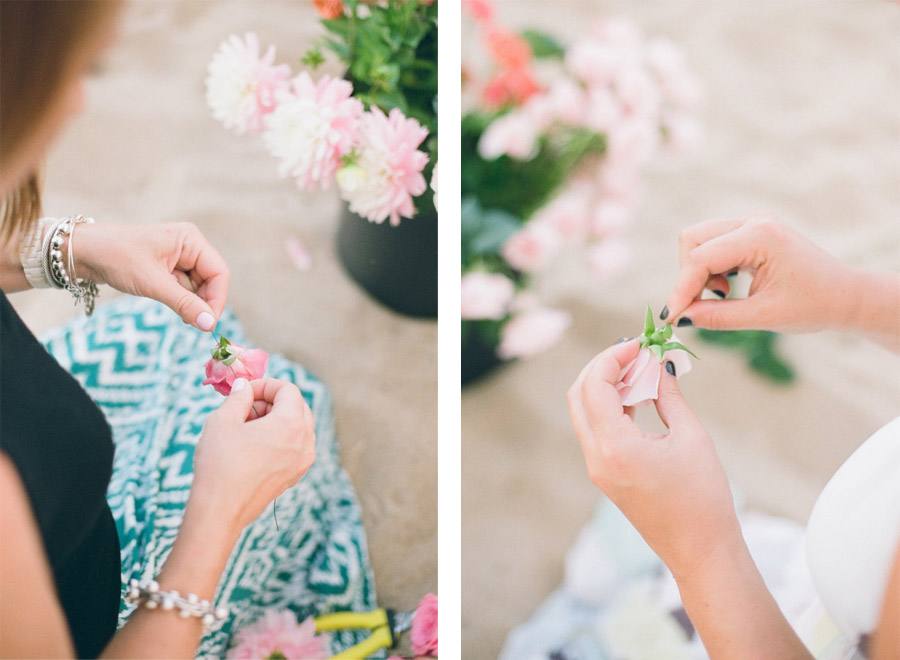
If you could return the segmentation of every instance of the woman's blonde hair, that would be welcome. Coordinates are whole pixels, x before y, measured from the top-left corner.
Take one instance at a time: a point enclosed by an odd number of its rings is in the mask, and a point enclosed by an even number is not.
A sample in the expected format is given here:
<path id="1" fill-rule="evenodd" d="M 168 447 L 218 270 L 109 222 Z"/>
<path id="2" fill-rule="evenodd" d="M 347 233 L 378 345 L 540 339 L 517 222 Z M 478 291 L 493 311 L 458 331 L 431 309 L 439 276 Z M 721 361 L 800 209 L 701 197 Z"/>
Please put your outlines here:
<path id="1" fill-rule="evenodd" d="M 42 121 L 46 112 L 71 76 L 76 56 L 119 7 L 118 0 L 79 0 L 57 1 L 23 0 L 0 0 L 0 170 L 10 167 Z M 3 200 L 0 215 L 0 239 L 7 239 L 30 228 L 41 213 L 40 173 L 34 170 Z"/>

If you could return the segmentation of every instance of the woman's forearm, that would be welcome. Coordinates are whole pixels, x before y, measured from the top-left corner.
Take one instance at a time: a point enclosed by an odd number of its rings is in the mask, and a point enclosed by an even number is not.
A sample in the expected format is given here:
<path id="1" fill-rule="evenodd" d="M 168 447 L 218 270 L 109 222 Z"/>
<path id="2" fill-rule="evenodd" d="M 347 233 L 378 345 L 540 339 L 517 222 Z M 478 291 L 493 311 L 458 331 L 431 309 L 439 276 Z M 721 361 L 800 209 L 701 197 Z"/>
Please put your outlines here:
<path id="1" fill-rule="evenodd" d="M 201 599 L 212 600 L 221 575 L 240 532 L 234 525 L 217 518 L 215 511 L 203 510 L 201 504 L 189 502 L 179 536 L 157 580 L 162 591 L 177 590 L 182 594 L 194 593 Z M 118 658 L 193 658 L 203 632 L 201 620 L 194 618 L 182 619 L 177 612 L 140 607 L 104 650 L 103 657 Z"/>
<path id="2" fill-rule="evenodd" d="M 703 557 L 687 573 L 675 575 L 686 611 L 712 659 L 747 660 L 811 660 L 811 656 L 785 618 L 767 588 L 741 537 L 712 556 Z"/>
<path id="3" fill-rule="evenodd" d="M 11 240 L 0 245 L 0 289 L 5 293 L 12 293 L 32 288 L 26 278 L 19 258 L 17 246 L 18 240 Z"/>
<path id="4" fill-rule="evenodd" d="M 848 284 L 841 292 L 836 292 L 843 300 L 842 311 L 837 320 L 838 329 L 859 332 L 868 336 L 892 350 L 900 352 L 900 273 L 871 272 L 855 269 L 848 276 Z"/>

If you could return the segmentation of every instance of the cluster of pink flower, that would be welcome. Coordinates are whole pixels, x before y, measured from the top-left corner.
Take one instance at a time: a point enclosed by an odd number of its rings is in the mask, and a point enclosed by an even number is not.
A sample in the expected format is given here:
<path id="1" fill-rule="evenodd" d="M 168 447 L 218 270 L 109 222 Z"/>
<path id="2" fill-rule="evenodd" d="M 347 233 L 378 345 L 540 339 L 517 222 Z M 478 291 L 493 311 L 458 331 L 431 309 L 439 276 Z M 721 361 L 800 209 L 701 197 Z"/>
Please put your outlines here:
<path id="1" fill-rule="evenodd" d="M 289 66 L 275 64 L 275 49 L 271 45 L 263 54 L 256 34 L 249 33 L 242 39 L 233 35 L 222 44 L 211 61 L 206 82 L 207 100 L 214 117 L 237 134 L 261 134 L 268 149 L 279 161 L 281 175 L 293 177 L 302 190 L 327 188 L 334 179 L 351 210 L 373 222 L 399 224 L 401 218 L 411 218 L 415 212 L 413 198 L 425 192 L 427 184 L 422 173 L 429 159 L 419 148 L 429 131 L 395 108 L 387 114 L 374 107 L 366 112 L 361 102 L 353 97 L 353 88 L 350 82 L 324 75 L 315 81 L 305 70 L 292 78 Z"/>
<path id="2" fill-rule="evenodd" d="M 676 45 L 665 39 L 646 40 L 633 22 L 622 17 L 598 21 L 586 35 L 572 45 L 558 63 L 535 64 L 527 41 L 496 26 L 490 0 L 465 0 L 468 11 L 481 28 L 498 72 L 483 87 L 479 96 L 484 106 L 510 108 L 487 127 L 478 144 L 479 155 L 487 161 L 502 156 L 528 161 L 538 153 L 541 138 L 561 127 L 586 129 L 604 136 L 606 147 L 601 157 L 587 159 L 561 191 L 504 244 L 501 255 L 513 268 L 524 273 L 538 273 L 547 267 L 568 243 L 584 245 L 589 266 L 598 277 L 607 278 L 623 270 L 630 258 L 630 248 L 622 237 L 637 204 L 640 170 L 662 146 L 679 151 L 694 145 L 700 136 L 699 124 L 692 114 L 701 100 L 700 86 Z M 511 283 L 503 275 L 472 272 L 463 276 L 463 319 L 501 319 L 512 312 L 514 318 L 504 326 L 500 349 L 500 357 L 524 357 L 551 345 L 569 324 L 564 312 L 520 302 Z"/>

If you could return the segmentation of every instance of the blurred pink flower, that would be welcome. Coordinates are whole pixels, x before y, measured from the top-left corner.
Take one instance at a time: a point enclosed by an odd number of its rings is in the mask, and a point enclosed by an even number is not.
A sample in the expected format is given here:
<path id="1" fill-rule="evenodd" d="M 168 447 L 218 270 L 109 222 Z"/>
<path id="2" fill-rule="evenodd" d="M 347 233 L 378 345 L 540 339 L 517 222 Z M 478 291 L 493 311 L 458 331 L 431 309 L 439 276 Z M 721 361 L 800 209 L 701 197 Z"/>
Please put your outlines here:
<path id="1" fill-rule="evenodd" d="M 507 105 L 520 105 L 524 103 L 541 89 L 538 82 L 529 68 L 519 68 L 499 71 L 487 84 L 482 93 L 484 103 L 490 108 L 500 108 Z"/>
<path id="2" fill-rule="evenodd" d="M 628 224 L 631 218 L 631 208 L 622 202 L 615 200 L 605 200 L 600 202 L 594 210 L 591 225 L 591 232 L 595 237 L 602 238 L 618 233 Z"/>
<path id="3" fill-rule="evenodd" d="M 614 84 L 617 95 L 621 101 L 625 113 L 629 115 L 636 115 L 649 124 L 654 124 L 657 120 L 657 115 L 660 105 L 660 92 L 657 84 L 645 71 L 642 67 L 624 67 L 616 73 Z"/>
<path id="4" fill-rule="evenodd" d="M 493 21 L 494 17 L 494 9 L 492 3 L 488 0 L 464 0 L 464 6 L 472 17 L 478 22 L 489 23 Z"/>
<path id="5" fill-rule="evenodd" d="M 361 102 L 352 97 L 353 87 L 348 81 L 324 76 L 315 82 L 305 70 L 293 79 L 291 91 L 281 94 L 277 108 L 266 118 L 266 128 L 263 138 L 271 154 L 281 161 L 279 168 L 282 175 L 295 177 L 300 188 L 306 190 L 318 187 L 327 188 L 338 169 L 342 157 L 352 149 L 355 130 L 364 109 Z"/>
<path id="6" fill-rule="evenodd" d="M 561 122 L 569 125 L 578 126 L 583 124 L 587 116 L 585 93 L 582 87 L 567 77 L 560 77 L 551 84 L 543 96 L 552 120 Z"/>
<path id="7" fill-rule="evenodd" d="M 247 33 L 243 39 L 234 34 L 222 43 L 209 64 L 206 82 L 206 99 L 215 119 L 223 123 L 226 128 L 240 134 L 260 131 L 263 126 L 263 118 L 275 109 L 277 94 L 289 86 L 290 68 L 286 65 L 275 65 L 275 47 L 271 46 L 261 55 L 258 37 L 255 33 Z"/>
<path id="8" fill-rule="evenodd" d="M 589 86 L 601 87 L 609 84 L 623 63 L 623 54 L 620 50 L 594 39 L 583 39 L 573 44 L 565 54 L 565 65 L 572 74 Z"/>
<path id="9" fill-rule="evenodd" d="M 631 164 L 613 163 L 606 162 L 600 170 L 598 182 L 599 192 L 604 198 L 613 199 L 627 205 L 632 205 L 638 196 L 639 176 L 637 168 Z"/>
<path id="10" fill-rule="evenodd" d="M 461 318 L 469 320 L 486 319 L 499 320 L 507 314 L 510 304 L 515 294 L 515 287 L 511 279 L 500 273 L 490 273 L 482 271 L 472 271 L 463 275 L 461 282 Z"/>
<path id="11" fill-rule="evenodd" d="M 413 198 L 425 192 L 427 185 L 422 171 L 428 162 L 428 154 L 417 149 L 428 135 L 428 130 L 414 119 L 406 117 L 399 109 L 393 108 L 387 116 L 377 107 L 373 106 L 360 120 L 357 141 L 354 148 L 354 155 L 347 166 L 355 168 L 356 176 L 339 180 L 343 198 L 348 202 L 350 210 L 375 223 L 381 223 L 388 219 L 392 225 L 399 225 L 401 217 L 412 218 L 416 211 Z"/>
<path id="12" fill-rule="evenodd" d="M 285 242 L 285 249 L 293 265 L 300 271 L 304 272 L 310 270 L 312 263 L 312 258 L 308 250 L 302 241 L 298 238 L 294 236 L 289 236 Z"/>
<path id="13" fill-rule="evenodd" d="M 233 382 L 240 377 L 250 381 L 264 377 L 267 368 L 269 356 L 267 352 L 261 349 L 247 349 L 239 345 L 228 342 L 226 338 L 221 338 L 212 358 L 207 361 L 205 368 L 206 379 L 201 384 L 206 385 L 212 385 L 215 390 L 224 396 L 228 396 L 231 392 Z"/>
<path id="14" fill-rule="evenodd" d="M 561 246 L 561 238 L 558 232 L 546 223 L 530 222 L 525 227 L 514 234 L 506 241 L 501 252 L 503 257 L 514 269 L 524 272 L 533 272 L 544 268 L 548 263 L 558 252 Z"/>
<path id="15" fill-rule="evenodd" d="M 632 118 L 621 122 L 609 133 L 608 138 L 607 161 L 610 167 L 637 167 L 646 163 L 653 155 L 659 143 L 659 126 L 654 122 L 650 122 L 636 118 Z"/>
<path id="16" fill-rule="evenodd" d="M 546 350 L 558 341 L 570 324 L 571 320 L 569 314 L 563 311 L 548 308 L 536 307 L 524 311 L 516 315 L 504 325 L 498 350 L 498 356 L 503 359 L 524 358 L 532 356 Z"/>
<path id="17" fill-rule="evenodd" d="M 592 195 L 590 184 L 576 182 L 567 188 L 536 213 L 532 221 L 537 224 L 545 224 L 555 229 L 562 239 L 576 239 L 585 236 L 589 228 L 589 206 Z"/>
<path id="18" fill-rule="evenodd" d="M 625 17 L 617 16 L 598 20 L 592 27 L 591 32 L 593 37 L 625 50 L 633 50 L 641 47 L 643 39 L 640 29 L 634 21 Z"/>
<path id="19" fill-rule="evenodd" d="M 424 656 L 438 656 L 438 598 L 430 593 L 425 595 L 418 605 L 414 615 L 410 632 L 411 647 L 414 654 Z"/>
<path id="20" fill-rule="evenodd" d="M 675 153 L 681 153 L 695 149 L 702 140 L 703 136 L 702 125 L 692 117 L 680 115 L 673 115 L 666 118 L 663 123 L 666 136 L 666 146 Z"/>
<path id="21" fill-rule="evenodd" d="M 622 118 L 622 105 L 608 87 L 593 88 L 588 91 L 587 106 L 585 117 L 585 122 L 588 127 L 600 133 L 607 133 L 612 131 Z"/>
<path id="22" fill-rule="evenodd" d="M 486 39 L 489 52 L 499 67 L 506 70 L 513 70 L 526 68 L 531 63 L 532 57 L 531 47 L 525 39 L 517 33 L 498 27 L 492 27 L 489 31 Z"/>
<path id="23" fill-rule="evenodd" d="M 235 636 L 234 645 L 227 653 L 228 660 L 261 660 L 274 657 L 281 657 L 291 660 L 324 660 L 330 657 L 329 635 L 316 635 L 315 621 L 311 617 L 298 624 L 294 613 L 285 610 L 279 611 L 269 610 L 256 622 L 239 630 Z"/>
<path id="24" fill-rule="evenodd" d="M 479 154 L 486 160 L 492 160 L 501 156 L 506 155 L 519 160 L 526 160 L 533 156 L 537 143 L 539 128 L 532 117 L 521 111 L 512 111 L 500 117 L 492 122 L 483 133 L 479 141 L 478 148 Z"/>
<path id="25" fill-rule="evenodd" d="M 648 400 L 654 400 L 658 398 L 658 387 L 661 374 L 662 362 L 647 348 L 642 348 L 635 359 L 624 368 L 617 387 L 624 406 L 633 406 Z M 679 378 L 689 372 L 693 366 L 690 357 L 685 351 L 678 349 L 665 352 L 663 361 L 671 360 L 674 364 Z M 678 341 L 673 335 L 672 340 Z"/>
<path id="26" fill-rule="evenodd" d="M 618 238 L 603 240 L 588 249 L 588 263 L 594 275 L 601 279 L 608 279 L 621 273 L 628 265 L 632 256 L 631 248 L 626 241 Z"/>

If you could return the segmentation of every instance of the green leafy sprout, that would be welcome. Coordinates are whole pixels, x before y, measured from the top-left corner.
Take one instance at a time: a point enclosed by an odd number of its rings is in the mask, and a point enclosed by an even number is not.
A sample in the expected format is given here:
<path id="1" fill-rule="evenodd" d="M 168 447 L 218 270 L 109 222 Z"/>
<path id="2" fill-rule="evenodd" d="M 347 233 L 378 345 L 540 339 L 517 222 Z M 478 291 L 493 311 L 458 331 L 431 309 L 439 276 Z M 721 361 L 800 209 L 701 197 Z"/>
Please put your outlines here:
<path id="1" fill-rule="evenodd" d="M 662 360 L 663 356 L 667 351 L 674 350 L 684 350 L 695 358 L 700 359 L 693 352 L 680 342 L 675 341 L 671 341 L 673 332 L 671 324 L 664 324 L 657 329 L 652 308 L 648 305 L 646 313 L 643 332 L 639 337 L 639 341 L 641 348 L 647 348 L 656 356 L 658 360 Z"/>
<path id="2" fill-rule="evenodd" d="M 232 365 L 237 358 L 237 355 L 230 349 L 231 343 L 227 338 L 222 336 L 220 337 L 216 346 L 211 352 L 214 359 L 221 362 L 227 366 Z"/>

